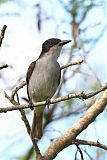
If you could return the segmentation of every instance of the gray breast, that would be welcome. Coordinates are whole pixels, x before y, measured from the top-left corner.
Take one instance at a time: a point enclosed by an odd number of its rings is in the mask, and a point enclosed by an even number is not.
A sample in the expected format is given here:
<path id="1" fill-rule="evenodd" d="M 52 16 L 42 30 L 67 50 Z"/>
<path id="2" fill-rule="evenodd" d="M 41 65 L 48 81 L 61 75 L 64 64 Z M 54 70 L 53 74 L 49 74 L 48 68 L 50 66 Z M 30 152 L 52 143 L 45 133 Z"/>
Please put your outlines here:
<path id="1" fill-rule="evenodd" d="M 43 61 L 40 62 L 38 61 L 35 66 L 34 70 L 31 76 L 29 81 L 29 85 L 28 89 L 29 95 L 33 102 L 42 101 L 48 99 L 46 98 L 51 98 L 54 94 L 58 86 L 58 83 L 60 75 L 60 67 L 57 61 L 52 61 L 51 65 L 50 62 L 42 63 L 45 61 L 41 62 Z"/>

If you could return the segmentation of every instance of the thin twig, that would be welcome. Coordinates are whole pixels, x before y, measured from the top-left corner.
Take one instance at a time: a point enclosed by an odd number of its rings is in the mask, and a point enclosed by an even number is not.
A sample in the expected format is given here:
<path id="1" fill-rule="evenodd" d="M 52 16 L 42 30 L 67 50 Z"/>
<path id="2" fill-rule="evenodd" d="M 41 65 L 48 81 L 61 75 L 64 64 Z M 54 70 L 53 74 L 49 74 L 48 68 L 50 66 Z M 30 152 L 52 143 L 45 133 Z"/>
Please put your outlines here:
<path id="1" fill-rule="evenodd" d="M 37 157 L 37 160 L 44 160 L 42 155 L 41 154 L 39 149 L 37 145 L 37 143 L 34 138 L 33 140 L 31 136 L 30 136 L 31 128 L 29 123 L 25 114 L 25 111 L 22 109 L 18 108 L 22 117 L 22 119 L 26 127 L 27 131 L 31 139 L 33 146 L 34 149 Z M 19 98 L 17 93 L 16 92 L 17 99 L 17 103 L 13 98 L 9 97 L 5 92 L 5 96 L 12 104 L 17 105 L 21 106 L 20 105 Z"/>
<path id="2" fill-rule="evenodd" d="M 81 158 L 81 160 L 84 160 L 82 150 L 80 148 L 78 144 L 75 144 L 77 148 L 78 152 L 79 151 Z"/>
<path id="3" fill-rule="evenodd" d="M 89 141 L 77 139 L 73 141 L 72 144 L 85 145 L 93 146 L 98 147 L 102 149 L 107 150 L 107 146 L 103 144 L 101 144 L 98 140 L 97 142 L 93 141 Z"/>
<path id="4" fill-rule="evenodd" d="M 79 65 L 85 61 L 83 60 L 79 60 L 81 61 L 78 61 L 66 64 L 59 68 L 61 68 L 61 70 L 74 65 Z"/>
<path id="5" fill-rule="evenodd" d="M 0 67 L 0 71 L 1 70 L 8 67 L 8 65 L 6 63 L 5 65 L 1 65 Z"/>
<path id="6" fill-rule="evenodd" d="M 90 154 L 85 150 L 84 149 L 85 154 L 89 157 L 89 160 L 94 160 L 96 159 L 92 158 Z"/>
<path id="7" fill-rule="evenodd" d="M 17 93 L 19 89 L 23 88 L 26 84 L 25 80 L 24 82 L 23 80 L 21 83 L 12 90 L 12 92 L 11 96 L 10 96 L 13 101 L 14 99 L 14 97 L 16 93 Z"/>
<path id="8" fill-rule="evenodd" d="M 30 136 L 31 129 L 30 125 L 28 121 L 24 110 L 23 109 L 19 109 L 20 113 L 22 117 L 22 121 L 23 121 L 26 127 L 28 133 Z M 19 106 L 20 105 L 18 93 L 16 93 L 17 98 L 17 102 Z M 11 101 L 12 103 L 12 100 Z"/>
<path id="9" fill-rule="evenodd" d="M 1 31 L 0 38 L 0 48 L 2 44 L 2 43 L 5 33 L 7 27 L 8 26 L 4 25 Z"/>

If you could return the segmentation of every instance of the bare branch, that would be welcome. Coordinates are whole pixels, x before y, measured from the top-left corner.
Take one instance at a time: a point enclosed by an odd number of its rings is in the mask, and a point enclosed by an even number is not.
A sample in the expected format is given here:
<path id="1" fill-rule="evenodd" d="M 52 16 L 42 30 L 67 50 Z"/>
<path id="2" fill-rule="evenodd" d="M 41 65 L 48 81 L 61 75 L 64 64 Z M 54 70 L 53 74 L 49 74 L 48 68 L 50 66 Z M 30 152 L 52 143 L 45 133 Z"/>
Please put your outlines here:
<path id="1" fill-rule="evenodd" d="M 16 93 L 17 93 L 19 89 L 23 88 L 26 84 L 26 83 L 27 82 L 23 81 L 21 83 L 12 90 L 11 99 L 12 100 L 14 100 L 14 97 Z"/>
<path id="2" fill-rule="evenodd" d="M 103 112 L 104 109 L 107 103 L 107 90 L 105 90 L 105 91 L 99 99 L 93 104 L 79 120 L 62 136 L 57 140 L 52 143 L 51 144 L 44 154 L 44 158 L 47 160 L 51 160 L 55 158 L 60 151 L 62 151 L 62 150 L 70 145 L 71 145 L 72 141 L 75 140 L 75 139 L 83 130 L 87 128 L 89 124 L 93 122 L 98 115 L 102 112 Z"/>
<path id="3" fill-rule="evenodd" d="M 31 129 L 30 125 L 28 121 L 24 110 L 23 109 L 19 109 L 18 107 L 20 113 L 22 117 L 22 119 L 26 127 L 28 133 L 31 139 L 33 146 L 34 149 L 37 157 L 37 160 L 44 160 L 42 155 L 41 154 L 39 149 L 37 145 L 37 143 L 34 138 L 33 140 L 30 134 L 31 130 Z M 17 103 L 13 98 L 9 97 L 5 92 L 5 97 L 13 104 L 15 105 L 19 105 L 20 106 L 18 94 L 16 92 L 17 98 Z M 18 87 L 17 90 L 19 89 Z"/>
<path id="4" fill-rule="evenodd" d="M 77 108 L 73 111 L 73 110 L 67 112 L 63 112 L 62 110 L 61 114 L 56 115 L 58 116 L 53 116 L 52 119 L 52 121 L 62 119 L 60 118 L 65 118 L 72 115 L 77 115 L 81 113 L 85 113 L 83 112 L 86 111 L 86 107 L 88 109 L 89 108 L 95 103 L 96 99 L 97 98 L 93 97 L 89 99 L 91 100 L 86 104 L 88 105 L 79 106 L 81 107 Z"/>
<path id="5" fill-rule="evenodd" d="M 84 149 L 84 153 L 89 157 L 89 160 L 94 160 L 90 154 L 85 150 Z"/>
<path id="6" fill-rule="evenodd" d="M 28 134 L 30 135 L 30 131 L 31 131 L 30 125 L 25 114 L 25 111 L 22 109 L 18 108 L 19 112 L 20 111 L 22 118 L 23 121 L 27 129 Z M 16 94 L 17 96 L 17 102 L 13 99 L 10 97 L 5 93 L 5 97 L 14 105 L 19 105 L 20 106 L 18 94 Z"/>
<path id="7" fill-rule="evenodd" d="M 6 63 L 5 65 L 1 65 L 0 67 L 0 71 L 1 70 L 8 67 L 8 65 Z"/>
<path id="8" fill-rule="evenodd" d="M 82 150 L 80 148 L 78 144 L 75 144 L 77 148 L 78 152 L 79 151 L 81 158 L 81 160 L 84 160 Z"/>
<path id="9" fill-rule="evenodd" d="M 73 141 L 72 144 L 85 145 L 93 146 L 98 147 L 102 149 L 107 150 L 107 146 L 103 144 L 101 144 L 98 140 L 97 142 L 91 141 L 81 140 L 77 139 Z"/>
<path id="10" fill-rule="evenodd" d="M 72 93 L 65 96 L 60 97 L 50 101 L 50 104 L 52 104 L 67 100 L 74 98 L 85 99 L 86 99 L 90 98 L 103 91 L 107 89 L 107 84 L 98 90 L 97 91 L 86 94 L 84 92 L 78 93 L 80 94 Z M 23 109 L 31 108 L 30 107 L 28 104 L 20 105 L 17 104 L 17 103 L 12 106 L 3 108 L 0 108 L 0 113 L 4 113 L 3 112 L 5 113 L 9 111 Z M 48 104 L 47 103 L 46 101 L 41 101 L 43 102 L 38 102 L 34 104 L 34 107 L 38 107 L 44 105 Z M 9 102 L 13 101 L 11 99 L 11 97 L 9 97 L 5 92 L 5 97 L 11 101 Z"/>
<path id="11" fill-rule="evenodd" d="M 81 60 L 80 61 L 69 63 L 62 66 L 61 69 L 64 69 L 71 66 L 75 65 L 79 65 L 85 61 Z"/>
<path id="12" fill-rule="evenodd" d="M 2 44 L 2 43 L 5 33 L 7 27 L 8 26 L 4 25 L 1 31 L 0 38 L 0 48 Z"/>

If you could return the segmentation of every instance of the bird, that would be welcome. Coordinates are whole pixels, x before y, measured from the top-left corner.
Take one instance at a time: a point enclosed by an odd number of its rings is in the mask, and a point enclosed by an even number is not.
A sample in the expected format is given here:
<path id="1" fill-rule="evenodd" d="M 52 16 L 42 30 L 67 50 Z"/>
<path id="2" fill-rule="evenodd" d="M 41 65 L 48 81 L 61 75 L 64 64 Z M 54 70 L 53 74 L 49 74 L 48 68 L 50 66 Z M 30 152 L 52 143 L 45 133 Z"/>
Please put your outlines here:
<path id="1" fill-rule="evenodd" d="M 42 44 L 42 50 L 38 59 L 37 60 L 32 62 L 28 68 L 26 76 L 27 90 L 28 97 L 29 101 L 29 104 L 34 105 L 34 103 L 43 101 L 47 101 L 47 100 L 52 98 L 56 91 L 60 83 L 61 75 L 61 71 L 59 63 L 58 64 L 57 60 L 60 55 L 61 50 L 64 45 L 72 41 L 70 40 L 63 40 L 56 38 L 51 38 L 47 40 Z M 41 139 L 43 135 L 43 113 L 46 106 L 44 104 L 43 106 L 35 107 L 34 110 L 34 114 L 32 123 L 31 132 L 30 134 L 33 139 Z"/>

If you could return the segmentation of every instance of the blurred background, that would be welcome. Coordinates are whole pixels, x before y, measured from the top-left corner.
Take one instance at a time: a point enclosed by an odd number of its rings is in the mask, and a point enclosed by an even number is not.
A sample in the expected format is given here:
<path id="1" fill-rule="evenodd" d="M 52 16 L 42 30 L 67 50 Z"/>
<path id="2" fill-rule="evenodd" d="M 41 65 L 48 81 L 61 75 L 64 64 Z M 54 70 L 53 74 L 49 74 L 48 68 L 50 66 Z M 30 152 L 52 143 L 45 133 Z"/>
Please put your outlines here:
<path id="1" fill-rule="evenodd" d="M 0 0 L 0 31 L 5 23 L 7 27 L 3 43 L 0 49 L 0 64 L 8 64 L 9 67 L 0 71 L 0 107 L 5 107 L 13 105 L 4 97 L 4 91 L 9 95 L 11 95 L 12 90 L 21 82 L 25 80 L 27 69 L 30 63 L 38 58 L 41 51 L 42 43 L 49 38 L 72 39 L 71 43 L 66 45 L 63 49 L 61 55 L 58 60 L 61 66 L 71 62 L 85 61 L 80 65 L 75 65 L 63 70 L 61 84 L 55 96 L 59 97 L 71 93 L 79 93 L 83 91 L 86 93 L 96 90 L 106 83 L 107 75 L 107 53 L 107 0 L 43 0 Z M 20 114 L 18 111 L 11 111 L 13 112 L 1 113 L 0 116 L 0 160 L 33 160 L 35 156 L 34 155 L 31 141 L 28 135 Z M 84 100 L 73 99 L 53 105 L 46 109 L 44 115 L 44 135 L 38 144 L 42 153 L 44 153 L 53 140 L 55 140 L 66 132 L 76 120 L 84 114 L 87 108 L 91 106 L 99 95 L 98 95 L 88 100 Z M 80 134 L 77 138 L 87 140 L 98 141 L 103 144 L 107 145 L 107 110 L 105 109 L 89 127 Z M 107 154 L 106 151 L 94 147 L 86 146 L 80 146 L 85 160 L 103 160 L 107 158 Z M 65 159 L 68 160 L 80 160 L 80 155 L 75 145 L 72 145 L 58 154 L 55 160 Z M 26 89 L 26 85 L 24 88 L 19 90 L 18 93 L 20 99 L 20 103 L 23 104 L 28 103 L 22 98 L 27 98 Z M 32 111 L 27 108 L 26 113 L 28 119 L 31 125 L 32 119 Z"/>

